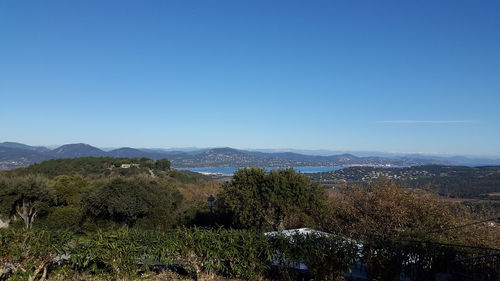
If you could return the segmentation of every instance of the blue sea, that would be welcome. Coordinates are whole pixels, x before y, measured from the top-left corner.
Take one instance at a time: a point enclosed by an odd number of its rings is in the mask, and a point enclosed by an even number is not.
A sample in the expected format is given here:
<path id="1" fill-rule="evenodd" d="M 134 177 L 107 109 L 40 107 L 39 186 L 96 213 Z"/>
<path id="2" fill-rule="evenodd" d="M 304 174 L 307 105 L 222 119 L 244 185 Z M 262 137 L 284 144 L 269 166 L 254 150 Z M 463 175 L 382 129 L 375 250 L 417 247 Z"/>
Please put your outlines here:
<path id="1" fill-rule="evenodd" d="M 178 168 L 178 170 L 186 170 L 200 173 L 211 174 L 216 174 L 231 175 L 239 169 L 237 168 Z M 295 170 L 302 173 L 311 173 L 326 172 L 339 170 L 347 167 L 344 166 L 304 166 L 302 167 L 291 167 Z M 279 169 L 286 169 L 286 167 L 268 167 L 264 170 L 269 171 Z"/>

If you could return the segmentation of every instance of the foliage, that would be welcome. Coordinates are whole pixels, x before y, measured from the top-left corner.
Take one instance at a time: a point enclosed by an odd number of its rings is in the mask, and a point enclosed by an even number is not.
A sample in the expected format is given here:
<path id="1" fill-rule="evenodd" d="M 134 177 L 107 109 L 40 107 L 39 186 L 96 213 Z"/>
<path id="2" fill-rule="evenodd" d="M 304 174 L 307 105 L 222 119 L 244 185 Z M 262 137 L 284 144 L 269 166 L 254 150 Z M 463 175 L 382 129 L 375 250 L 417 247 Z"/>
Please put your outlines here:
<path id="1" fill-rule="evenodd" d="M 307 264 L 314 280 L 334 280 L 349 270 L 355 259 L 363 258 L 373 280 L 389 280 L 399 273 L 417 268 L 427 276 L 444 269 L 448 261 L 472 255 L 469 251 L 446 246 L 434 242 L 500 247 L 500 232 L 496 225 L 476 224 L 466 227 L 459 226 L 484 219 L 474 214 L 460 202 L 451 202 L 423 190 L 405 188 L 397 183 L 385 181 L 339 191 L 335 189 L 328 198 L 323 187 L 291 169 L 268 172 L 257 168 L 240 169 L 220 190 L 220 182 L 207 180 L 198 174 L 170 169 L 169 162 L 146 159 L 83 158 L 54 160 L 27 168 L 0 174 L 0 216 L 2 220 L 19 217 L 19 212 L 29 218 L 26 231 L 10 226 L 8 230 L 0 230 L 0 265 L 14 265 L 10 280 L 44 279 L 48 276 L 55 280 L 94 279 L 95 275 L 104 280 L 125 280 L 146 278 L 159 269 L 180 268 L 191 278 L 200 280 L 207 275 L 254 280 L 275 276 L 271 263 L 282 265 L 278 271 L 281 277 L 291 273 L 286 268 L 293 260 Z M 264 235 L 263 230 L 312 227 L 340 235 Z M 214 210 L 207 208 L 207 197 L 212 194 L 217 197 Z M 203 224 L 213 229 L 184 228 Z M 120 168 L 122 164 L 133 163 L 140 167 Z M 217 223 L 239 229 L 216 228 Z"/>
<path id="2" fill-rule="evenodd" d="M 415 167 L 414 169 L 426 170 L 430 173 L 435 176 L 421 177 L 411 181 L 405 181 L 404 184 L 409 187 L 421 188 L 426 187 L 435 190 L 440 194 L 453 197 L 472 198 L 488 198 L 488 194 L 494 192 L 500 192 L 500 167 L 496 166 L 475 167 L 455 166 L 425 166 L 423 167 Z"/>
<path id="3" fill-rule="evenodd" d="M 362 260 L 367 266 L 369 278 L 372 280 L 394 280 L 402 273 L 411 278 L 410 280 L 433 280 L 436 273 L 449 271 L 450 261 L 492 254 L 499 254 L 500 250 L 484 248 L 476 248 L 451 244 L 435 243 L 423 241 L 405 240 L 392 240 L 380 238 L 373 238 L 363 242 Z"/>
<path id="4" fill-rule="evenodd" d="M 316 280 L 338 280 L 342 275 L 350 270 L 358 257 L 359 247 L 354 241 L 342 237 L 334 236 L 324 233 L 314 233 L 302 234 L 297 232 L 287 236 L 279 232 L 269 236 L 271 246 L 274 251 L 274 263 L 284 268 L 299 262 L 305 264 L 308 268 L 312 277 Z"/>
<path id="5" fill-rule="evenodd" d="M 161 181 L 145 178 L 115 178 L 98 182 L 96 187 L 84 197 L 84 212 L 95 219 L 108 219 L 131 226 L 139 219 L 143 218 L 156 211 L 161 213 L 166 220 L 171 221 L 182 201 L 182 196 L 177 190 Z"/>
<path id="6" fill-rule="evenodd" d="M 176 266 L 183 269 L 187 275 L 195 279 L 211 274 L 228 278 L 238 278 L 248 280 L 259 280 L 271 273 L 271 262 L 277 262 L 278 254 L 281 259 L 305 261 L 311 268 L 314 280 L 332 280 L 331 276 L 339 276 L 344 272 L 348 271 L 356 252 L 354 245 L 346 240 L 334 237 L 306 236 L 298 235 L 293 237 L 293 244 L 289 238 L 279 236 L 267 237 L 261 233 L 249 231 L 217 229 L 213 230 L 191 228 L 165 232 L 136 231 L 102 232 L 92 233 L 87 236 L 76 236 L 66 232 L 31 231 L 23 232 L 8 230 L 0 230 L 0 263 L 14 265 L 13 280 L 26 280 L 28 276 L 43 278 L 51 275 L 64 268 L 71 271 L 69 275 L 79 275 L 92 274 L 98 276 L 108 275 L 110 279 L 135 279 L 141 274 L 152 271 L 159 266 L 166 268 Z"/>
<path id="7" fill-rule="evenodd" d="M 67 251 L 67 245 L 71 238 L 71 234 L 64 232 L 55 232 L 41 231 L 35 232 L 27 231 L 8 231 L 2 230 L 0 233 L 0 263 L 2 266 L 9 265 L 12 270 L 9 280 L 44 280 L 52 266 L 57 266 L 57 262 Z"/>
<path id="8" fill-rule="evenodd" d="M 46 217 L 41 218 L 39 226 L 49 229 L 71 230 L 75 231 L 78 230 L 82 221 L 84 217 L 81 209 L 77 207 L 71 206 L 57 206 L 50 209 Z"/>
<path id="9" fill-rule="evenodd" d="M 73 206 L 79 205 L 81 200 L 84 193 L 90 189 L 90 182 L 79 175 L 73 176 L 61 175 L 63 176 L 58 176 L 50 181 L 51 187 L 54 191 L 56 198 L 58 205 Z"/>
<path id="10" fill-rule="evenodd" d="M 207 177 L 202 174 L 190 171 L 171 170 L 168 174 L 169 176 L 170 177 L 177 180 L 181 183 L 186 184 L 193 184 L 199 182 L 200 179 L 208 179 L 208 177 Z"/>
<path id="11" fill-rule="evenodd" d="M 154 162 L 154 168 L 158 169 L 159 170 L 165 171 L 170 170 L 171 166 L 171 162 L 169 160 L 165 159 L 159 159 Z"/>
<path id="12" fill-rule="evenodd" d="M 50 178 L 62 175 L 70 175 L 91 176 L 98 177 L 116 175 L 137 175 L 143 173 L 149 173 L 150 168 L 159 171 L 170 171 L 170 161 L 166 159 L 154 160 L 146 158 L 123 158 L 101 157 L 82 157 L 80 158 L 58 159 L 49 160 L 41 163 L 31 165 L 31 166 L 7 172 L 12 175 L 20 175 L 39 174 L 44 175 Z M 139 166 L 125 169 L 120 168 L 122 164 L 135 164 Z"/>
<path id="13" fill-rule="evenodd" d="M 70 229 L 74 231 L 94 231 L 100 228 L 110 229 L 124 224 L 147 229 L 169 229 L 182 223 L 192 225 L 195 214 L 205 206 L 208 195 L 217 193 L 219 184 L 214 182 L 207 182 L 200 174 L 173 170 L 162 171 L 155 168 L 167 168 L 168 164 L 167 160 L 152 160 L 144 158 L 134 160 L 140 167 L 119 168 L 122 163 L 132 163 L 131 159 L 95 158 L 90 157 L 81 159 L 59 159 L 55 161 L 49 161 L 23 169 L 0 173 L 0 219 L 5 223 L 15 226 L 21 221 L 16 219 L 15 205 L 19 198 L 16 186 L 26 178 L 40 178 L 44 180 L 43 189 L 48 191 L 39 193 L 49 198 L 50 203 L 40 199 L 35 203 L 41 207 L 35 214 L 36 218 L 30 225 L 37 227 L 52 229 Z M 113 193 L 108 190 L 108 195 L 103 187 L 113 179 L 120 179 L 124 181 L 120 188 L 122 192 Z M 31 173 L 38 170 L 51 177 L 49 180 Z M 101 207 L 102 213 L 95 213 L 97 209 L 88 208 L 90 203 L 94 203 Z M 119 212 L 129 212 L 129 218 L 126 213 L 122 219 Z M 130 201 L 119 203 L 123 199 L 133 200 L 135 204 Z M 57 175 L 66 171 L 69 175 Z M 150 174 L 149 169 L 155 169 Z M 87 214 L 92 215 L 85 219 Z M 109 215 L 110 210 L 114 215 Z M 141 194 L 137 197 L 131 196 Z M 184 196 L 189 200 L 184 200 Z M 88 200 L 92 198 L 97 200 Z"/>
<path id="14" fill-rule="evenodd" d="M 335 182 L 335 186 L 341 185 L 345 182 L 352 184 L 369 184 L 374 179 L 379 180 L 383 177 L 391 178 L 406 187 L 412 188 L 429 189 L 443 196 L 458 198 L 470 198 L 493 199 L 488 194 L 500 192 L 500 166 L 486 166 L 478 167 L 456 166 L 428 165 L 398 168 L 362 167 L 351 167 L 331 172 L 317 173 L 308 175 L 313 179 L 324 181 Z"/>
<path id="15" fill-rule="evenodd" d="M 496 228 L 479 225 L 447 231 L 446 229 L 462 225 L 474 220 L 479 220 L 483 218 L 472 215 L 463 205 L 442 200 L 432 194 L 409 189 L 390 181 L 383 181 L 372 184 L 368 187 L 353 187 L 340 193 L 331 195 L 331 202 L 334 212 L 328 230 L 335 233 L 340 233 L 346 236 L 364 239 L 376 237 L 395 238 L 401 238 L 460 243 L 481 246 L 499 247 L 500 233 Z"/>
<path id="16" fill-rule="evenodd" d="M 47 179 L 43 177 L 35 175 L 30 175 L 28 176 L 13 178 L 2 178 L 0 185 L 0 203 L 2 215 L 10 218 L 17 217 L 23 220 L 26 228 L 29 229 L 33 226 L 35 219 L 42 214 L 47 211 L 48 207 L 55 204 L 55 199 L 53 190 L 49 187 Z"/>
<path id="17" fill-rule="evenodd" d="M 324 190 L 319 184 L 312 182 L 305 176 L 291 169 L 266 172 L 260 168 L 246 168 L 237 171 L 230 182 L 223 187 L 221 192 L 218 196 L 219 211 L 229 216 L 233 226 L 243 228 L 273 229 L 275 230 L 304 225 L 312 225 L 319 214 L 326 207 Z"/>

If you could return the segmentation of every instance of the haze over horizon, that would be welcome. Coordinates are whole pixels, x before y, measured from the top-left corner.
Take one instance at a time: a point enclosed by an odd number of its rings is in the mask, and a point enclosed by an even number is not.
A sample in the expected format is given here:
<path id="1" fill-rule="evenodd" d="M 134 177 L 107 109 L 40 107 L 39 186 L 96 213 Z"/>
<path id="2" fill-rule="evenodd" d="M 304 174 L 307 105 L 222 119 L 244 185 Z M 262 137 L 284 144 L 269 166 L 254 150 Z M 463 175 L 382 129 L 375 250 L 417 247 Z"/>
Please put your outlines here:
<path id="1" fill-rule="evenodd" d="M 209 149 L 227 148 L 245 151 L 250 151 L 271 153 L 290 152 L 306 155 L 329 156 L 343 154 L 352 154 L 359 157 L 374 156 L 390 157 L 391 156 L 409 156 L 416 155 L 434 157 L 463 157 L 474 158 L 495 159 L 500 160 L 500 155 L 489 155 L 467 154 L 446 153 L 434 152 L 408 152 L 386 151 L 360 150 L 346 150 L 324 149 L 311 149 L 289 148 L 260 148 L 234 147 L 225 145 L 209 147 L 170 147 L 166 146 L 158 147 L 143 147 L 131 145 L 121 146 L 95 146 L 89 143 L 81 142 L 47 145 L 32 144 L 0 139 L 0 147 L 6 143 L 17 143 L 37 147 L 44 147 L 53 150 L 65 145 L 82 144 L 93 146 L 105 151 L 110 151 L 122 148 L 130 148 L 142 150 L 162 150 L 166 152 L 171 151 L 192 152 L 197 151 L 201 151 Z"/>
<path id="2" fill-rule="evenodd" d="M 115 1 L 54 1 L 45 2 L 27 1 L 4 1 L 0 3 L 0 121 L 0 140 L 47 146 L 82 142 L 98 147 L 132 147 L 153 148 L 186 147 L 231 147 L 243 149 L 282 149 L 350 151 L 373 151 L 403 153 L 430 153 L 464 155 L 500 156 L 500 113 L 500 52 L 500 2 L 496 1 L 334 1 Z"/>

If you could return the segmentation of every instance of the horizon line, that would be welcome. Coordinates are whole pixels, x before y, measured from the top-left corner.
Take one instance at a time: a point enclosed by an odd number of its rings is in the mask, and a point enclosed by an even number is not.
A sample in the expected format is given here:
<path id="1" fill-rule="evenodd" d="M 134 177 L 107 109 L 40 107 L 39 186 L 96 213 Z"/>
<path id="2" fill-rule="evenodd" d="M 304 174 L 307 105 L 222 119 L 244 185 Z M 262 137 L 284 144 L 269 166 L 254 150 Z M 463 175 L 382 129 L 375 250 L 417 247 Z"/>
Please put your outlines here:
<path id="1" fill-rule="evenodd" d="M 392 154 L 395 156 L 400 156 L 417 155 L 435 157 L 454 157 L 458 156 L 467 157 L 475 157 L 496 159 L 500 157 L 498 154 L 487 154 L 489 155 L 482 154 L 460 153 L 434 152 L 405 152 L 389 151 L 365 149 L 356 150 L 348 149 L 345 150 L 341 149 L 337 149 L 319 148 L 315 149 L 301 148 L 258 148 L 223 146 L 208 146 L 202 147 L 198 146 L 176 147 L 167 147 L 163 148 L 159 147 L 129 146 L 95 146 L 85 142 L 76 142 L 72 143 L 51 145 L 29 145 L 27 146 L 40 147 L 44 147 L 51 150 L 58 148 L 64 145 L 75 144 L 83 144 L 92 146 L 105 151 L 123 148 L 129 148 L 141 150 L 141 149 L 162 150 L 173 150 L 177 149 L 182 150 L 197 150 L 221 148 L 227 148 L 239 150 L 255 151 L 262 150 L 275 150 L 275 152 L 289 152 L 298 153 L 306 155 L 305 152 L 322 151 L 336 153 L 346 153 L 350 154 L 363 153 L 375 153 Z M 0 143 L 9 142 L 27 145 L 26 143 L 5 140 Z M 398 121 L 404 121 L 403 119 Z"/>

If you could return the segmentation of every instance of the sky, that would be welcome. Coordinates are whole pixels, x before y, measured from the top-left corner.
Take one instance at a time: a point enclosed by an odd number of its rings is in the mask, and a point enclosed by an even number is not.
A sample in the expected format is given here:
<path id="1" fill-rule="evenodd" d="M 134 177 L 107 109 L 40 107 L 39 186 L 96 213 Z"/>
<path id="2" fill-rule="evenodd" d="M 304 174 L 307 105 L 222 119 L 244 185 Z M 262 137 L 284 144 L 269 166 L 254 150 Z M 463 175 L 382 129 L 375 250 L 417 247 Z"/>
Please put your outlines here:
<path id="1" fill-rule="evenodd" d="M 500 1 L 429 0 L 385 1 L 381 0 L 311 1 L 230 0 L 58 1 L 0 0 L 0 141 L 14 141 L 35 145 L 51 145 L 82 142 L 102 147 L 211 147 L 358 150 L 500 156 Z"/>

